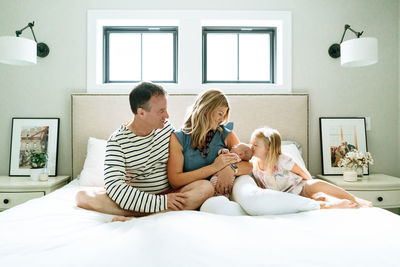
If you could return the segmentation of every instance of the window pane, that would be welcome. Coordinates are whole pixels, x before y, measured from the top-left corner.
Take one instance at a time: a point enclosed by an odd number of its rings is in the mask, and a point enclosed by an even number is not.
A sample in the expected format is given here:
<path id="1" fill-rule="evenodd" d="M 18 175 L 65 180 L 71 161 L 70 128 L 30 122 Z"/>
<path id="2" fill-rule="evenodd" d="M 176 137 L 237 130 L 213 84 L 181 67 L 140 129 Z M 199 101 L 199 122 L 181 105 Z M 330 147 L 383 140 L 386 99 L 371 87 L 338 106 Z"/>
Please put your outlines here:
<path id="1" fill-rule="evenodd" d="M 229 80 L 227 81 L 237 80 L 237 34 L 229 34 L 211 33 L 207 33 L 207 81 L 218 81 Z"/>
<path id="2" fill-rule="evenodd" d="M 143 36 L 143 80 L 162 81 L 173 81 L 174 59 L 173 33 L 144 33 Z"/>
<path id="3" fill-rule="evenodd" d="M 270 38 L 269 34 L 239 34 L 239 80 L 248 81 L 270 81 Z"/>
<path id="4" fill-rule="evenodd" d="M 137 81 L 141 80 L 141 47 L 140 38 L 140 34 L 134 33 L 111 33 L 109 39 L 109 57 L 110 61 L 109 66 L 109 77 L 111 81 Z"/>

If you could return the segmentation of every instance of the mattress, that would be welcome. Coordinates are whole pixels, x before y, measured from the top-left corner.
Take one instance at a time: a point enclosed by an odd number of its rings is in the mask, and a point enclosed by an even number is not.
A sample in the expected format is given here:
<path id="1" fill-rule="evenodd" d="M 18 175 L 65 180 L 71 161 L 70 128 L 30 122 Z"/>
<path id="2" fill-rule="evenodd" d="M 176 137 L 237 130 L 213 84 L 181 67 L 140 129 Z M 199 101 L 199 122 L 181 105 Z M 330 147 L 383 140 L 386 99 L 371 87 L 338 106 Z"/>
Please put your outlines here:
<path id="1" fill-rule="evenodd" d="M 74 181 L 64 187 L 39 199 L 35 199 L 0 213 L 0 266 L 241 266 L 399 266 L 400 260 L 397 253 L 400 247 L 400 216 L 379 208 L 344 210 L 320 210 L 284 215 L 254 216 L 228 216 L 212 214 L 196 211 L 185 211 L 171 212 L 139 218 L 126 222 L 110 222 L 113 216 L 78 208 L 75 203 L 75 195 L 77 191 L 84 188 Z"/>

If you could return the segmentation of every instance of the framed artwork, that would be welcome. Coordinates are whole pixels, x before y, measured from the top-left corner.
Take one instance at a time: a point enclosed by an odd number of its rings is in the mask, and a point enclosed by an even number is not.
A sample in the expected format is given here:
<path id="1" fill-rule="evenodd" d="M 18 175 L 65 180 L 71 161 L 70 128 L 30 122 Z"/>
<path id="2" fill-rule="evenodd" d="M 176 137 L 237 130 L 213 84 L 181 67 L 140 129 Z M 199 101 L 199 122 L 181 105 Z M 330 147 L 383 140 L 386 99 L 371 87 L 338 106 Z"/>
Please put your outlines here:
<path id="1" fill-rule="evenodd" d="M 342 170 L 338 165 L 339 160 L 345 156 L 345 154 L 353 149 L 356 149 L 361 152 L 367 152 L 366 126 L 364 117 L 320 117 L 320 128 L 321 148 L 322 170 L 323 175 L 342 175 Z M 369 168 L 364 168 L 364 174 L 369 175 Z"/>
<path id="2" fill-rule="evenodd" d="M 10 157 L 9 172 L 9 176 L 30 176 L 30 151 L 44 152 L 48 155 L 47 164 L 47 171 L 49 176 L 57 176 L 57 170 L 58 147 L 59 127 L 59 118 L 12 118 L 11 141 Z"/>

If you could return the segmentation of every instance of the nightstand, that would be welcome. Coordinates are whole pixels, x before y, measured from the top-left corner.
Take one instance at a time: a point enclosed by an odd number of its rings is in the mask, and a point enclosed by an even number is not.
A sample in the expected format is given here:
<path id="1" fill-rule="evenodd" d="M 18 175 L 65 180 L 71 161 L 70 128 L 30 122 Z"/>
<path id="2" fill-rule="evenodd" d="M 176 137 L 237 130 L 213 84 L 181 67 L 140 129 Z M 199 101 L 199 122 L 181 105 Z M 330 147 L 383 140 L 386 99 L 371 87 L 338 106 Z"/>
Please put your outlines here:
<path id="1" fill-rule="evenodd" d="M 20 177 L 0 176 L 0 211 L 13 207 L 34 198 L 38 198 L 43 196 L 67 184 L 70 180 L 70 176 L 63 176 L 49 177 L 49 181 L 33 181 L 28 177 Z"/>
<path id="2" fill-rule="evenodd" d="M 395 177 L 382 174 L 371 174 L 367 175 L 355 182 L 348 182 L 344 181 L 342 176 L 331 176 L 317 175 L 316 177 L 331 183 L 340 187 L 348 191 L 354 195 L 361 198 L 371 201 L 375 207 L 379 207 L 387 209 L 390 208 L 400 208 L 400 178 Z"/>

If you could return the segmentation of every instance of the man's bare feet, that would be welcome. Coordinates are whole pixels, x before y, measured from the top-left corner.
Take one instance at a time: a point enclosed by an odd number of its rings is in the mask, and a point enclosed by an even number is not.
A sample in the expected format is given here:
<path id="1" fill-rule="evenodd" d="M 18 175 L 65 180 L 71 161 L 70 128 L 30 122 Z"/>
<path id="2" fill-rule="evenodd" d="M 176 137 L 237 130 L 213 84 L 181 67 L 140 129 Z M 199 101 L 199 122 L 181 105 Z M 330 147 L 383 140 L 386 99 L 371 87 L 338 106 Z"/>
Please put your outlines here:
<path id="1" fill-rule="evenodd" d="M 130 216 L 132 217 L 122 216 L 117 216 L 113 218 L 112 221 L 112 222 L 116 222 L 118 221 L 123 222 L 131 220 L 136 217 Z"/>
<path id="2" fill-rule="evenodd" d="M 321 209 L 346 209 L 355 208 L 359 208 L 359 204 L 358 204 L 346 199 L 339 199 L 335 201 L 324 202 L 320 202 L 320 205 Z"/>
<path id="3" fill-rule="evenodd" d="M 373 203 L 369 201 L 355 197 L 356 202 L 362 207 L 373 207 Z"/>

